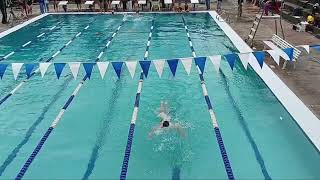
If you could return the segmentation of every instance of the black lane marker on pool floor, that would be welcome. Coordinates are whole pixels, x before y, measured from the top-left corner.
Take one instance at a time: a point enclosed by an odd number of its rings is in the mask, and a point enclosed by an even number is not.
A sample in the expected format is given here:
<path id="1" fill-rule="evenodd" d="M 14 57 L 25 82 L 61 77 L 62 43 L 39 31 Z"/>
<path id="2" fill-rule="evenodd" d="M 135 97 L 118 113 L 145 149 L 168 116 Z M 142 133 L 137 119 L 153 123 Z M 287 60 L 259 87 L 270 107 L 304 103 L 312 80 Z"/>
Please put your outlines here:
<path id="1" fill-rule="evenodd" d="M 117 101 L 121 93 L 120 93 L 123 88 L 122 89 L 122 84 L 126 83 L 121 80 L 125 78 L 119 78 L 121 79 L 117 79 L 115 88 L 113 89 L 112 90 L 112 94 L 109 101 L 109 107 L 108 107 L 106 115 L 103 121 L 102 120 L 102 125 L 97 135 L 96 141 L 92 149 L 89 161 L 87 167 L 87 168 L 82 178 L 83 180 L 89 179 L 89 178 L 93 171 L 95 166 L 96 160 L 98 159 L 100 150 L 101 150 L 105 142 L 107 133 L 109 132 L 109 128 L 110 124 L 114 117 L 114 110 L 116 105 L 118 101 Z"/>
<path id="2" fill-rule="evenodd" d="M 41 113 L 40 115 L 35 122 L 31 125 L 26 133 L 24 138 L 22 140 L 10 153 L 0 167 L 0 176 L 4 173 L 5 169 L 11 164 L 16 157 L 19 152 L 22 148 L 30 139 L 30 138 L 33 134 L 39 124 L 41 123 L 49 109 L 51 108 L 58 99 L 63 91 L 64 91 L 68 84 L 73 78 L 71 76 L 70 78 L 66 80 L 63 84 L 61 89 L 55 94 L 50 102 L 43 108 Z"/>
<path id="3" fill-rule="evenodd" d="M 229 99 L 232 105 L 235 110 L 238 117 L 238 119 L 240 122 L 241 127 L 245 133 L 246 136 L 253 150 L 257 161 L 260 166 L 260 167 L 265 179 L 272 179 L 269 174 L 266 168 L 263 158 L 255 141 L 252 135 L 251 134 L 246 121 L 245 120 L 236 102 L 231 93 L 230 88 L 228 84 L 227 78 L 221 69 L 220 70 L 220 74 L 222 78 L 221 79 L 223 80 L 223 84 L 227 93 Z"/>
<path id="4" fill-rule="evenodd" d="M 180 168 L 178 167 L 174 167 L 172 170 L 172 180 L 180 180 Z"/>

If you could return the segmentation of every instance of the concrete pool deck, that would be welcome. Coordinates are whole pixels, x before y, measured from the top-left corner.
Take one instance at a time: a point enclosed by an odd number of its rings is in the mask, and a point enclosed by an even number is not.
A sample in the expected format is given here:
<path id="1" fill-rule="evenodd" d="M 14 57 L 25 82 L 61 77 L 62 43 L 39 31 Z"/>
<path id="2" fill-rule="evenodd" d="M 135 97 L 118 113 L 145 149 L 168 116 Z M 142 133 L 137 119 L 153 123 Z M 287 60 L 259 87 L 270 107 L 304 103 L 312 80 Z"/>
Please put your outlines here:
<path id="1" fill-rule="evenodd" d="M 261 71 L 258 66 L 257 62 L 250 62 L 251 65 L 269 87 L 279 100 L 285 107 L 294 118 L 310 139 L 317 148 L 320 149 L 320 133 L 319 135 L 320 122 L 309 110 L 300 100 L 273 72 L 267 65 Z M 216 21 L 217 23 L 224 31 L 234 44 L 239 50 L 241 52 L 252 52 L 251 48 L 246 45 L 241 39 L 229 26 L 226 22 Z M 3 33 L 1 33 L 0 37 L 13 31 L 25 25 L 30 23 L 32 21 L 28 21 L 23 24 Z M 214 20 L 217 14 L 214 12 L 210 12 Z M 295 45 L 302 44 L 315 44 L 311 42 L 309 43 L 303 42 L 304 43 L 299 43 Z M 35 20 L 39 19 L 44 16 L 39 16 L 35 18 Z M 251 26 L 252 21 L 248 22 Z M 242 28 L 243 31 L 248 29 Z M 315 97 L 311 99 L 316 99 Z"/>

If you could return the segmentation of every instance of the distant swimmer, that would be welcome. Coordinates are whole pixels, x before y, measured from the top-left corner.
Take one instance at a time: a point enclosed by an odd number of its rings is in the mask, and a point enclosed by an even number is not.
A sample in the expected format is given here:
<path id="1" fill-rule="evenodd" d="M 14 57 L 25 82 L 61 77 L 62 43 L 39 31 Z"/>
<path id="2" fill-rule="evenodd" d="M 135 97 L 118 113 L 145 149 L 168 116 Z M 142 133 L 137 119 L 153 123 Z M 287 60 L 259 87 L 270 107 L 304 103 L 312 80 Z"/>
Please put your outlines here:
<path id="1" fill-rule="evenodd" d="M 183 128 L 180 124 L 176 123 L 173 123 L 170 115 L 169 114 L 168 107 L 168 103 L 166 102 L 161 101 L 160 106 L 158 117 L 160 117 L 160 124 L 153 128 L 149 134 L 148 135 L 149 138 L 151 138 L 155 135 L 161 134 L 162 132 L 167 131 L 175 130 L 176 131 L 183 137 L 187 136 Z"/>

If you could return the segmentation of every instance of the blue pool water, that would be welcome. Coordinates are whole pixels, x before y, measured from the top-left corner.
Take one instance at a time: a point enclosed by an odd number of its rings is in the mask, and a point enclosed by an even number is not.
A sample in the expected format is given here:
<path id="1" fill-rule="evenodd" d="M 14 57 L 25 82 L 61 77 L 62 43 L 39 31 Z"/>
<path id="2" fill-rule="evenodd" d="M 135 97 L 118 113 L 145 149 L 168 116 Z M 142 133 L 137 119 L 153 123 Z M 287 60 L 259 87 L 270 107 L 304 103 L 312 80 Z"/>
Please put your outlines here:
<path id="1" fill-rule="evenodd" d="M 46 61 L 58 50 L 79 32 L 83 33 L 50 62 L 94 62 L 109 38 L 116 30 L 125 18 L 125 22 L 99 61 L 143 60 L 151 25 L 154 19 L 154 28 L 151 40 L 148 59 L 168 59 L 192 56 L 182 17 L 186 20 L 193 45 L 197 56 L 207 56 L 238 51 L 208 13 L 197 14 L 151 14 L 127 15 L 49 15 L 23 28 L 0 39 L 0 57 L 9 53 L 43 32 L 48 33 L 2 62 L 31 62 Z M 320 158 L 319 153 L 308 140 L 292 118 L 264 83 L 250 67 L 246 72 L 238 60 L 233 73 L 226 61 L 221 61 L 221 73 L 216 73 L 211 63 L 208 62 L 204 77 L 234 174 L 239 179 L 320 179 Z M 127 175 L 127 179 L 173 179 L 178 176 L 182 179 L 226 179 L 227 177 L 195 66 L 191 71 L 191 75 L 187 76 L 183 67 L 180 63 L 175 78 L 166 67 L 161 79 L 152 64 L 148 77 L 144 82 L 140 100 L 140 104 Z M 119 80 L 110 66 L 103 81 L 95 66 L 95 71 L 79 92 L 31 165 L 24 177 L 31 179 L 118 179 L 120 174 L 139 77 L 137 72 L 132 80 L 125 66 Z M 0 179 L 11 179 L 15 177 L 84 75 L 82 70 L 78 76 L 78 80 L 74 80 L 69 70 L 65 69 L 60 80 L 56 79 L 54 70 L 51 66 L 43 79 L 38 73 L 34 76 L 0 106 Z M 148 134 L 154 126 L 160 124 L 155 112 L 159 106 L 161 100 L 168 101 L 172 118 L 183 126 L 187 135 L 184 139 L 176 133 L 161 134 L 149 140 Z M 10 66 L 0 84 L 1 99 L 25 78 L 22 72 L 14 82 Z M 57 28 L 50 30 L 55 24 Z M 87 25 L 91 26 L 84 30 Z"/>

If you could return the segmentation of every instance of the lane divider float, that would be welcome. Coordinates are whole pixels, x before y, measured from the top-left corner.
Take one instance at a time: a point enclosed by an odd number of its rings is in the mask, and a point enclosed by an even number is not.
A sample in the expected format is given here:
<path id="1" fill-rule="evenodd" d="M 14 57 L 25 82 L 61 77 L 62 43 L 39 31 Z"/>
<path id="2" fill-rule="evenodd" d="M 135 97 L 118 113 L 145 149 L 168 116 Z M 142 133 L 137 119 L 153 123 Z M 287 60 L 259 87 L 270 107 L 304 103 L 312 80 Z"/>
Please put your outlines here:
<path id="1" fill-rule="evenodd" d="M 142 70 L 140 74 L 140 79 L 139 79 L 137 91 L 135 99 L 134 107 L 131 120 L 130 126 L 128 134 L 127 142 L 124 156 L 121 171 L 120 176 L 120 180 L 125 180 L 126 178 L 128 167 L 130 156 L 132 144 L 134 133 L 135 125 L 137 118 L 141 93 L 144 78 L 144 74 Z M 144 58 L 144 60 L 147 60 L 148 57 L 150 44 L 153 30 L 154 30 L 154 19 L 153 19 L 149 34 L 146 48 Z"/>
<path id="2" fill-rule="evenodd" d="M 225 148 L 224 144 L 219 127 L 217 121 L 215 114 L 213 110 L 211 102 L 209 97 L 202 71 L 201 71 L 199 66 L 197 64 L 198 73 L 199 71 L 199 76 L 201 83 L 202 91 L 207 105 L 211 120 L 219 147 L 220 151 L 224 164 L 227 175 L 229 179 L 234 179 L 234 177 L 230 162 Z M 182 18 L 185 28 L 189 42 L 189 45 L 193 56 L 195 59 L 196 55 L 191 39 L 187 25 L 185 20 L 183 16 L 182 17 Z"/>
<path id="3" fill-rule="evenodd" d="M 13 51 L 0 58 L 0 61 L 6 60 L 11 56 L 17 52 L 21 51 L 22 48 L 24 48 L 34 42 L 38 41 L 40 37 L 45 36 L 43 35 L 47 35 L 52 32 L 53 32 L 54 29 L 57 29 L 57 25 L 61 24 L 61 21 L 58 22 L 58 23 L 50 28 L 48 28 L 50 29 L 46 32 L 41 33 L 34 38 L 35 39 L 30 40 L 19 47 Z"/>

